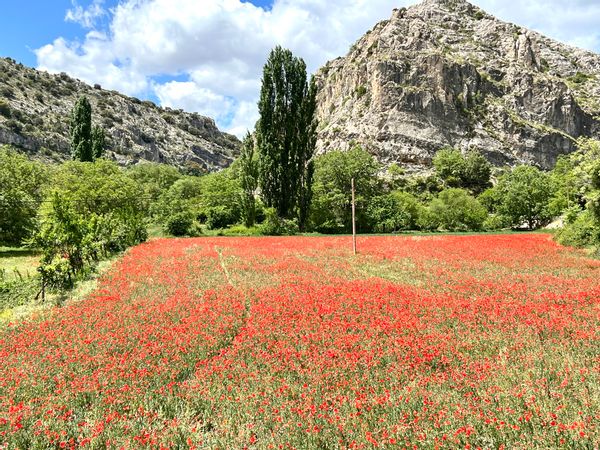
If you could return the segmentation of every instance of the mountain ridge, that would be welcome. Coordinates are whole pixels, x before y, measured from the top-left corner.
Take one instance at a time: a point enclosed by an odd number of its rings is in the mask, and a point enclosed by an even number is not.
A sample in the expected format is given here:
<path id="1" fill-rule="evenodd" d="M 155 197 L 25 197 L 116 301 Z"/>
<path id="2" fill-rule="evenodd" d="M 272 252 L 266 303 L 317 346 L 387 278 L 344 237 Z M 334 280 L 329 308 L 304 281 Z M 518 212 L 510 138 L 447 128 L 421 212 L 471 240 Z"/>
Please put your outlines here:
<path id="1" fill-rule="evenodd" d="M 323 152 L 337 148 L 346 149 L 356 143 L 362 145 L 384 163 L 399 163 L 413 171 L 427 170 L 436 151 L 446 146 L 479 150 L 496 165 L 528 163 L 547 169 L 552 167 L 559 155 L 574 151 L 578 137 L 599 137 L 600 130 L 600 55 L 564 44 L 522 27 L 502 21 L 464 0 L 427 0 L 407 8 L 394 9 L 390 19 L 380 22 L 354 44 L 347 55 L 330 61 L 317 73 L 319 130 L 318 151 Z"/>
<path id="2" fill-rule="evenodd" d="M 69 129 L 70 113 L 78 97 L 85 94 L 92 104 L 94 124 L 104 127 L 108 142 L 107 157 L 124 166 L 146 161 L 165 163 L 190 173 L 201 173 L 214 171 L 229 166 L 238 154 L 241 143 L 235 136 L 221 132 L 217 127 L 213 119 L 194 113 L 160 107 L 149 101 L 144 101 L 113 91 L 104 89 L 98 84 L 91 86 L 64 73 L 52 74 L 27 67 L 9 58 L 0 58 L 0 144 L 12 145 L 21 149 L 34 158 L 49 162 L 58 162 L 70 159 L 69 142 Z"/>

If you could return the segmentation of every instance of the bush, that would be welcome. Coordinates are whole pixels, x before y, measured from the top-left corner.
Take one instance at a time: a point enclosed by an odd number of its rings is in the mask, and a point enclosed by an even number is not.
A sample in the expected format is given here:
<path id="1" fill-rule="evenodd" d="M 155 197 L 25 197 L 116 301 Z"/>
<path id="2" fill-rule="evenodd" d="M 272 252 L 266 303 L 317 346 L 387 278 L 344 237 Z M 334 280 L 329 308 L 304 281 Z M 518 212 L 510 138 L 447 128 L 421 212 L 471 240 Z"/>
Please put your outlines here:
<path id="1" fill-rule="evenodd" d="M 376 232 L 393 232 L 403 230 L 415 229 L 418 215 L 418 202 L 416 198 L 408 193 L 400 191 L 396 191 L 386 195 L 374 197 L 369 204 L 367 208 L 367 214 L 370 225 L 370 229 Z"/>
<path id="2" fill-rule="evenodd" d="M 418 210 L 417 226 L 419 230 L 426 231 L 437 231 L 440 226 L 440 221 L 438 216 L 428 207 L 420 206 Z"/>
<path id="3" fill-rule="evenodd" d="M 436 172 L 445 182 L 448 187 L 468 189 L 471 193 L 478 194 L 490 186 L 491 164 L 482 155 L 475 151 L 469 151 L 464 156 L 460 150 L 450 148 L 446 148 L 439 151 L 434 157 L 433 162 Z"/>
<path id="4" fill-rule="evenodd" d="M 233 211 L 225 206 L 217 206 L 211 207 L 203 211 L 205 218 L 205 223 L 209 229 L 220 229 L 225 228 L 236 223 L 237 219 Z"/>
<path id="5" fill-rule="evenodd" d="M 166 223 L 166 229 L 168 233 L 174 236 L 188 236 L 192 234 L 192 230 L 194 223 L 194 218 L 192 214 L 188 212 L 179 212 L 170 217 L 169 217 Z"/>
<path id="6" fill-rule="evenodd" d="M 261 234 L 274 236 L 291 235 L 298 233 L 298 225 L 296 220 L 289 220 L 280 218 L 277 214 L 275 208 L 266 208 L 265 213 L 266 217 L 264 222 L 259 227 Z"/>
<path id="7" fill-rule="evenodd" d="M 221 231 L 221 235 L 226 236 L 257 236 L 261 235 L 261 231 L 260 227 L 252 226 L 254 227 L 247 227 L 244 225 L 236 225 L 229 228 L 225 229 Z"/>
<path id="8" fill-rule="evenodd" d="M 483 224 L 488 215 L 486 209 L 473 197 L 469 195 L 467 191 L 460 189 L 447 189 L 439 194 L 430 204 L 429 208 L 433 214 L 437 217 L 441 227 L 449 231 L 479 231 L 483 228 Z"/>
<path id="9" fill-rule="evenodd" d="M 30 238 L 37 228 L 37 217 L 38 209 L 43 199 L 48 182 L 48 169 L 40 163 L 29 161 L 26 157 L 7 147 L 0 147 L 0 242 L 17 245 Z"/>
<path id="10" fill-rule="evenodd" d="M 482 226 L 485 231 L 494 231 L 501 230 L 510 226 L 505 217 L 500 215 L 494 214 L 490 214 L 484 221 Z"/>
<path id="11" fill-rule="evenodd" d="M 40 289 L 40 282 L 38 277 L 27 277 L 8 280 L 1 276 L 0 277 L 0 311 L 8 308 L 12 308 L 29 303 L 38 293 Z"/>
<path id="12" fill-rule="evenodd" d="M 557 234 L 557 241 L 563 245 L 574 247 L 583 247 L 597 245 L 600 243 L 600 231 L 597 227 L 592 214 L 588 211 L 584 211 L 571 223 L 567 223 Z"/>
<path id="13" fill-rule="evenodd" d="M 39 270 L 46 285 L 61 289 L 71 287 L 77 279 L 88 272 L 96 261 L 143 241 L 147 238 L 146 220 L 147 210 L 143 201 L 143 193 L 139 185 L 125 175 L 116 164 L 105 160 L 98 160 L 94 163 L 69 162 L 62 165 L 56 173 L 53 187 L 47 199 L 48 203 L 42 211 L 42 223 L 41 228 L 34 238 L 34 244 L 42 250 L 42 263 Z"/>
<path id="14" fill-rule="evenodd" d="M 0 100 L 0 115 L 6 117 L 6 118 L 10 118 L 11 116 L 11 109 L 10 105 L 6 102 L 2 100 Z"/>

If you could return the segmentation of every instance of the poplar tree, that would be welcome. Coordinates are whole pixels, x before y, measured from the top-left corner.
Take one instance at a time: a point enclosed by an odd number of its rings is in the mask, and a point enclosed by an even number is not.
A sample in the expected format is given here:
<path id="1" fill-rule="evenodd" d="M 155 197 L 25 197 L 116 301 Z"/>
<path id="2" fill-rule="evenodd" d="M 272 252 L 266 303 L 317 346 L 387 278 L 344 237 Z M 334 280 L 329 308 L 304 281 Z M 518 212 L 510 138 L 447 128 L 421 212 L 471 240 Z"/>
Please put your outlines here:
<path id="1" fill-rule="evenodd" d="M 106 143 L 105 133 L 103 128 L 99 126 L 94 126 L 92 130 L 91 140 L 92 142 L 92 151 L 93 159 L 101 158 L 104 154 Z"/>
<path id="2" fill-rule="evenodd" d="M 241 183 L 243 192 L 242 196 L 243 217 L 245 226 L 250 227 L 254 225 L 256 218 L 256 206 L 255 195 L 258 185 L 258 165 L 255 156 L 255 141 L 253 136 L 248 132 L 243 141 L 240 158 L 241 174 Z"/>
<path id="3" fill-rule="evenodd" d="M 305 62 L 300 58 L 294 57 L 291 51 L 277 46 L 271 53 L 264 67 L 260 99 L 258 104 L 260 117 L 256 127 L 257 146 L 259 157 L 259 184 L 262 198 L 266 206 L 275 208 L 278 215 L 283 218 L 298 217 L 300 229 L 304 228 L 311 199 L 312 172 L 312 161 L 316 140 L 315 98 L 316 92 L 314 81 L 308 82 Z"/>
<path id="4" fill-rule="evenodd" d="M 71 153 L 74 160 L 86 162 L 91 162 L 94 158 L 92 146 L 92 141 L 91 106 L 88 99 L 83 95 L 77 101 L 71 115 Z"/>

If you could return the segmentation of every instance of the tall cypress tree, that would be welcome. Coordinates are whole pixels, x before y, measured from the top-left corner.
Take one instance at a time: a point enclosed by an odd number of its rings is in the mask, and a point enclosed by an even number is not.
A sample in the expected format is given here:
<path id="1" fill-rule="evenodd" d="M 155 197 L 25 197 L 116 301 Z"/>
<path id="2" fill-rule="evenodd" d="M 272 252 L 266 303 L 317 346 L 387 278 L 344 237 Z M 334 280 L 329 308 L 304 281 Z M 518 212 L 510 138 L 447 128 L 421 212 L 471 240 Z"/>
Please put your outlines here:
<path id="1" fill-rule="evenodd" d="M 101 158 L 104 154 L 105 149 L 106 145 L 106 140 L 105 133 L 103 128 L 99 126 L 94 126 L 92 130 L 91 138 L 92 144 L 92 151 L 93 159 Z"/>
<path id="2" fill-rule="evenodd" d="M 315 98 L 316 91 L 313 82 L 307 82 L 306 65 L 301 58 L 294 57 L 291 52 L 278 46 L 271 53 L 264 67 L 260 99 L 258 104 L 260 117 L 256 127 L 257 147 L 259 155 L 259 184 L 263 200 L 268 207 L 274 207 L 281 218 L 298 217 L 300 227 L 305 224 L 311 197 L 310 193 L 312 181 L 312 158 L 316 141 Z"/>
<path id="3" fill-rule="evenodd" d="M 241 175 L 241 183 L 243 191 L 242 203 L 244 224 L 248 227 L 254 226 L 256 216 L 256 211 L 255 192 L 258 186 L 258 170 L 257 161 L 255 157 L 255 144 L 254 137 L 248 132 L 243 141 L 240 157 Z"/>
<path id="4" fill-rule="evenodd" d="M 87 97 L 82 96 L 77 101 L 71 115 L 71 153 L 73 159 L 86 162 L 91 162 L 94 158 L 92 146 L 92 141 L 91 106 Z"/>

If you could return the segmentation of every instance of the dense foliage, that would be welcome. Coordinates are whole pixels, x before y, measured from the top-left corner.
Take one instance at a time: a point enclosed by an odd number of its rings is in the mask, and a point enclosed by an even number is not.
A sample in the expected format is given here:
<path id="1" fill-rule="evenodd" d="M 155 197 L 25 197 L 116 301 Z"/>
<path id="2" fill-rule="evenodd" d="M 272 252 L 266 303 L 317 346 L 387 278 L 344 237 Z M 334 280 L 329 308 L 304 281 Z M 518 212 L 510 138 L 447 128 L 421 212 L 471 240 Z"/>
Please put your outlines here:
<path id="1" fill-rule="evenodd" d="M 371 155 L 360 147 L 355 147 L 348 151 L 335 151 L 329 152 L 317 158 L 315 166 L 315 180 L 313 188 L 313 205 L 311 211 L 311 226 L 319 232 L 348 232 L 352 230 L 351 215 L 351 181 L 354 177 L 356 189 L 357 223 L 360 230 L 365 232 L 369 227 L 367 213 L 369 200 L 381 193 L 381 181 L 377 175 L 381 167 Z"/>
<path id="2" fill-rule="evenodd" d="M 256 192 L 258 188 L 258 179 L 259 175 L 258 164 L 258 159 L 255 153 L 255 142 L 252 135 L 248 133 L 243 140 L 241 152 L 239 159 L 240 171 L 240 181 L 242 189 L 242 197 L 241 201 L 242 207 L 242 216 L 245 227 L 250 227 L 254 226 L 256 219 Z"/>
<path id="3" fill-rule="evenodd" d="M 35 243 L 42 251 L 42 261 L 39 269 L 46 285 L 59 288 L 68 287 L 96 261 L 145 240 L 147 235 L 145 218 L 147 214 L 140 186 L 122 172 L 116 164 L 100 159 L 93 163 L 85 162 L 69 162 L 62 165 L 55 173 L 52 187 L 48 195 L 48 202 L 41 210 L 41 226 L 34 239 Z"/>
<path id="4" fill-rule="evenodd" d="M 466 189 L 475 194 L 483 192 L 486 188 L 490 187 L 491 165 L 480 153 L 473 151 L 468 151 L 465 156 L 460 150 L 451 148 L 447 148 L 439 150 L 433 159 L 433 165 L 437 174 L 444 182 L 449 187 Z"/>
<path id="5" fill-rule="evenodd" d="M 581 138 L 578 142 L 578 151 L 560 160 L 554 172 L 554 178 L 557 186 L 558 198 L 562 200 L 561 204 L 566 212 L 564 216 L 565 226 L 558 234 L 559 241 L 564 244 L 581 247 L 587 246 L 600 247 L 600 142 L 593 139 Z"/>
<path id="6" fill-rule="evenodd" d="M 87 97 L 81 96 L 77 101 L 71 113 L 70 131 L 71 135 L 71 155 L 73 160 L 84 162 L 91 162 L 98 158 L 103 157 L 106 146 L 106 138 L 104 130 L 99 126 L 92 126 L 92 107 Z"/>
<path id="7" fill-rule="evenodd" d="M 73 109 L 71 116 L 71 151 L 73 160 L 85 162 L 90 162 L 94 159 L 92 139 L 92 110 L 91 105 L 87 97 L 80 97 L 77 101 Z"/>
<path id="8" fill-rule="evenodd" d="M 45 194 L 45 190 L 48 185 L 48 177 L 49 169 L 41 164 L 31 161 L 26 157 L 13 151 L 7 147 L 0 147 L 0 244 L 20 245 L 30 237 L 37 227 L 37 214 Z"/>
<path id="9" fill-rule="evenodd" d="M 271 53 L 264 67 L 260 97 L 258 106 L 260 117 L 256 125 L 256 142 L 259 158 L 259 184 L 263 200 L 266 206 L 275 208 L 279 216 L 286 219 L 297 218 L 302 229 L 305 225 L 311 201 L 311 189 L 313 172 L 312 159 L 316 141 L 316 120 L 315 116 L 316 102 L 316 88 L 313 80 L 307 81 L 306 65 L 303 60 L 294 56 L 290 51 L 277 46 Z"/>

